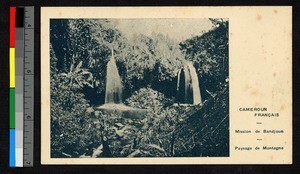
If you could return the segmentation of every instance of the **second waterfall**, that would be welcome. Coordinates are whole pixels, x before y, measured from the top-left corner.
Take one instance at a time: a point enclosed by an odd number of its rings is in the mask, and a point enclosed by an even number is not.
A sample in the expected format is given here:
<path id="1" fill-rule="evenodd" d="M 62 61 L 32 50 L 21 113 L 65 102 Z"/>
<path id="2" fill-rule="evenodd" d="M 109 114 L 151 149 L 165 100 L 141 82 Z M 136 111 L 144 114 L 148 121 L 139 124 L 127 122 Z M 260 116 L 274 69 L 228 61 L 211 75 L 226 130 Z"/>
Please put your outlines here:
<path id="1" fill-rule="evenodd" d="M 183 104 L 192 104 L 196 105 L 197 104 L 201 104 L 202 102 L 200 91 L 199 82 L 195 67 L 193 66 L 192 62 L 187 62 L 185 66 L 180 70 L 179 70 L 178 74 L 177 91 L 177 102 Z"/>

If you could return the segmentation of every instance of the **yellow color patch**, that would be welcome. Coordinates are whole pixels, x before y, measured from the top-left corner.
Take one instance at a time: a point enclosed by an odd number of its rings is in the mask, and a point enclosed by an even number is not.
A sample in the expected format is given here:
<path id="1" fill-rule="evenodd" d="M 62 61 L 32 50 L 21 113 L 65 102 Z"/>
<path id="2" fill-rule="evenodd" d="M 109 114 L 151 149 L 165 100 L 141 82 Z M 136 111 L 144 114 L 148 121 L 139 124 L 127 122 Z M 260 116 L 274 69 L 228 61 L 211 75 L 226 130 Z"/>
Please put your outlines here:
<path id="1" fill-rule="evenodd" d="M 15 88 L 15 48 L 10 48 L 9 53 L 9 60 L 10 76 L 10 88 Z"/>

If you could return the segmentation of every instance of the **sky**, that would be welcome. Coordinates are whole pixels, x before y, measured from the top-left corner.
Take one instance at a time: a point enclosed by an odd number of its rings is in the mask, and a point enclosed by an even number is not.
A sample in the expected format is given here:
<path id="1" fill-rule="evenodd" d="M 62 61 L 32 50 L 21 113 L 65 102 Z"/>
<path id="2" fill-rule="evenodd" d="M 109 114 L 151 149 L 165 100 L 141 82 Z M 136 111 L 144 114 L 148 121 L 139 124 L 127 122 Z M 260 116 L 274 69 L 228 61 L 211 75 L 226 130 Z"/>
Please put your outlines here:
<path id="1" fill-rule="evenodd" d="M 175 39 L 177 41 L 181 41 L 185 40 L 194 36 L 200 35 L 205 32 L 209 31 L 213 26 L 209 19 L 111 19 L 111 21 L 115 26 L 118 29 L 125 34 L 128 39 L 131 39 L 140 34 L 143 34 L 150 37 L 152 32 L 159 33 L 163 33 L 161 34 L 167 35 L 171 38 Z"/>

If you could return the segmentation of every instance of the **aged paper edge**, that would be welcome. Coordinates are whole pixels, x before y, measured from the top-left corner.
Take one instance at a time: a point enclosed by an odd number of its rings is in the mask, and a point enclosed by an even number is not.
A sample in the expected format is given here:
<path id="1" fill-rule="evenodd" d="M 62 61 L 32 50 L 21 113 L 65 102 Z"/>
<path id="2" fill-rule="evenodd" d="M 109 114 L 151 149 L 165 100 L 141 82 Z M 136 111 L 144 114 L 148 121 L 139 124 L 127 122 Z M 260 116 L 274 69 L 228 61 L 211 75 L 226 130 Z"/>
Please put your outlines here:
<path id="1" fill-rule="evenodd" d="M 42 164 L 157 164 L 292 164 L 292 33 L 292 7 L 288 6 L 240 7 L 236 7 L 41 7 L 41 14 L 41 106 L 41 160 Z M 50 77 L 49 26 L 49 18 L 229 18 L 229 50 L 230 118 L 230 157 L 196 157 L 174 158 L 69 158 L 56 159 L 50 158 Z M 240 106 L 267 106 L 273 110 L 277 110 L 284 106 L 284 110 L 280 112 L 283 118 L 284 122 L 278 121 L 273 121 L 269 124 L 280 124 L 281 128 L 285 130 L 284 140 L 286 148 L 282 154 L 277 152 L 259 153 L 252 153 L 248 154 L 243 152 L 236 153 L 233 149 L 234 145 L 244 141 L 249 143 L 249 138 L 234 136 L 233 131 L 243 125 L 247 128 L 247 123 L 254 120 L 243 115 L 237 111 Z M 243 91 L 246 85 L 251 86 L 255 85 L 255 87 L 251 92 Z M 276 77 L 271 78 L 275 71 L 278 72 Z M 264 92 L 272 90 L 272 95 Z M 269 79 L 270 84 L 262 82 Z M 274 98 L 281 100 L 274 103 Z M 260 46 L 264 46 L 263 50 Z"/>

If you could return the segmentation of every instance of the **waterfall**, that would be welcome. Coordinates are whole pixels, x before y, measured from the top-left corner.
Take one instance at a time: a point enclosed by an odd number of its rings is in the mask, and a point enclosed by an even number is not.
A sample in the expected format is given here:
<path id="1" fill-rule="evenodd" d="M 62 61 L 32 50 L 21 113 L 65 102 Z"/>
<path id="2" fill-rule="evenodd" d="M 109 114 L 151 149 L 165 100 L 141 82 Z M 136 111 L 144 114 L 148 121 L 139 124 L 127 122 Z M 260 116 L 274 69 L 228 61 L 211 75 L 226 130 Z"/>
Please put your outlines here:
<path id="1" fill-rule="evenodd" d="M 188 62 L 188 64 L 187 65 L 190 72 L 191 80 L 192 80 L 191 84 L 192 82 L 193 94 L 193 104 L 198 104 L 202 103 L 202 101 L 200 91 L 199 82 L 195 67 L 193 66 L 192 62 Z"/>
<path id="2" fill-rule="evenodd" d="M 147 113 L 147 109 L 143 109 L 131 107 L 126 105 L 122 103 L 122 92 L 123 88 L 121 78 L 118 71 L 115 58 L 114 59 L 113 49 L 111 58 L 107 64 L 106 82 L 105 99 L 105 103 L 95 108 L 97 110 L 105 110 L 105 112 L 111 112 L 115 114 L 119 114 L 123 116 L 124 118 L 137 119 L 144 119 Z"/>
<path id="3" fill-rule="evenodd" d="M 178 73 L 177 88 L 177 100 L 179 103 L 192 104 L 198 104 L 202 103 L 202 101 L 200 91 L 199 82 L 197 74 L 192 62 L 187 62 L 187 64 L 183 67 L 185 68 L 180 69 Z"/>
<path id="4" fill-rule="evenodd" d="M 122 103 L 122 84 L 120 76 L 117 68 L 115 59 L 113 53 L 113 49 L 112 51 L 112 56 L 110 60 L 107 64 L 106 84 L 105 99 L 105 103 L 108 104 L 117 104 Z"/>

